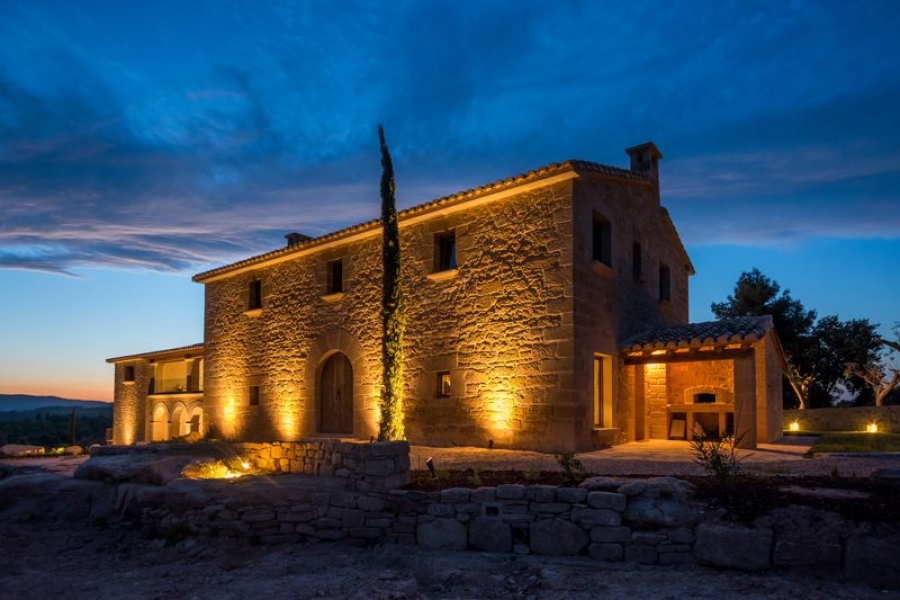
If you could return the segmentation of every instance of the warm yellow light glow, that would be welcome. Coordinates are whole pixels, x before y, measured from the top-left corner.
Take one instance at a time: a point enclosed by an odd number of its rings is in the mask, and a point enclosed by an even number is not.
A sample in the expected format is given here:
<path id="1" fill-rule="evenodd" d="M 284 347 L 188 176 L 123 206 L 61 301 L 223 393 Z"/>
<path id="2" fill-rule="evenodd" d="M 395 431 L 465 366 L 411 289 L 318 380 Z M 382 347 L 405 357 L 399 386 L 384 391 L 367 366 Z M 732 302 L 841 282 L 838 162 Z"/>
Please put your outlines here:
<path id="1" fill-rule="evenodd" d="M 866 432 L 871 433 L 877 433 L 878 431 L 878 426 L 876 422 L 871 422 L 873 423 L 868 423 L 866 426 Z"/>
<path id="2" fill-rule="evenodd" d="M 288 412 L 283 412 L 280 416 L 279 434 L 283 440 L 293 440 L 298 438 L 298 421 L 294 412 L 290 411 Z"/>
<path id="3" fill-rule="evenodd" d="M 242 469 L 245 471 L 249 470 L 250 466 L 250 463 L 246 461 L 242 461 L 241 464 Z"/>
<path id="4" fill-rule="evenodd" d="M 497 391 L 488 394 L 486 398 L 486 409 L 489 428 L 495 431 L 509 431 L 512 427 L 512 422 L 514 411 L 514 397 L 509 392 Z"/>
<path id="5" fill-rule="evenodd" d="M 237 418 L 236 402 L 233 395 L 228 395 L 224 401 L 222 410 L 223 434 L 228 438 L 234 437 L 236 432 L 236 416 Z"/>
<path id="6" fill-rule="evenodd" d="M 654 356 L 658 356 L 666 354 L 666 350 L 662 349 L 658 349 L 660 350 L 655 350 L 651 352 L 651 355 Z"/>
<path id="7" fill-rule="evenodd" d="M 789 430 L 792 431 L 799 431 L 800 429 L 800 425 L 798 421 L 794 419 L 789 425 Z"/>

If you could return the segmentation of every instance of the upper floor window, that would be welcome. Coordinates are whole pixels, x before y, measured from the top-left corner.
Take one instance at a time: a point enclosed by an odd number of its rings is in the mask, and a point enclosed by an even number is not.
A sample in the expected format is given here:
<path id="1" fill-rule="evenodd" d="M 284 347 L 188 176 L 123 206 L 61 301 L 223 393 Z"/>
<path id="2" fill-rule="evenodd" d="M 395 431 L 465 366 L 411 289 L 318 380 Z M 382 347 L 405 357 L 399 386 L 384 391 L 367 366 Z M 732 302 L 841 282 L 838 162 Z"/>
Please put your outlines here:
<path id="1" fill-rule="evenodd" d="M 260 403 L 260 385 L 250 385 L 248 389 L 248 404 L 251 406 L 258 406 Z"/>
<path id="2" fill-rule="evenodd" d="M 598 213 L 594 213 L 592 231 L 592 257 L 594 261 L 600 262 L 608 266 L 612 267 L 611 252 L 612 248 L 611 229 L 611 225 L 610 221 Z"/>
<path id="3" fill-rule="evenodd" d="M 262 309 L 262 283 L 260 279 L 255 279 L 249 282 L 248 293 L 248 298 L 247 309 L 251 310 Z"/>
<path id="4" fill-rule="evenodd" d="M 642 257 L 642 249 L 639 242 L 635 241 L 633 244 L 632 252 L 633 274 L 633 278 L 635 281 L 639 281 L 643 278 Z"/>
<path id="5" fill-rule="evenodd" d="M 134 365 L 126 365 L 123 370 L 123 382 L 135 382 L 135 369 Z"/>
<path id="6" fill-rule="evenodd" d="M 457 268 L 455 231 L 450 231 L 435 235 L 435 263 L 434 268 L 435 272 L 454 270 Z"/>
<path id="7" fill-rule="evenodd" d="M 327 294 L 335 294 L 343 292 L 343 277 L 342 260 L 340 259 L 328 263 Z"/>
<path id="8" fill-rule="evenodd" d="M 659 273 L 659 299 L 663 301 L 667 301 L 671 300 L 671 285 L 670 270 L 668 266 L 664 264 L 660 264 Z"/>

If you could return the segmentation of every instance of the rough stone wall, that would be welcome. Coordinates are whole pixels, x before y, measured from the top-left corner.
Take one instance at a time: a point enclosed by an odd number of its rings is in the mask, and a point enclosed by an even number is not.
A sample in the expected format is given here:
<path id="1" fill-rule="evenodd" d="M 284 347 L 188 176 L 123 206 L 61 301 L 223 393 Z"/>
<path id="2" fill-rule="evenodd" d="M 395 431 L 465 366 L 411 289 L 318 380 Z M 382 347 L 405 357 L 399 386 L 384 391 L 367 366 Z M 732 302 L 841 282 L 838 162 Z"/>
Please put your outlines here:
<path id="1" fill-rule="evenodd" d="M 647 417 L 647 430 L 649 439 L 668 439 L 668 418 L 667 405 L 668 401 L 667 390 L 667 373 L 670 365 L 660 363 L 637 366 L 644 370 L 644 399 Z"/>
<path id="2" fill-rule="evenodd" d="M 119 363 L 114 365 L 113 443 L 128 445 L 147 440 L 147 428 L 149 421 L 149 414 L 146 400 L 149 383 L 153 375 L 153 367 L 145 360 Z M 135 374 L 135 382 L 124 382 L 124 372 L 126 366 L 134 366 Z"/>
<path id="3" fill-rule="evenodd" d="M 603 178 L 583 178 L 575 184 L 574 225 L 575 346 L 579 354 L 575 358 L 574 394 L 579 411 L 576 422 L 579 447 L 590 446 L 583 440 L 590 439 L 593 426 L 593 356 L 598 353 L 611 357 L 614 374 L 619 372 L 618 344 L 626 338 L 654 327 L 683 324 L 688 321 L 688 277 L 682 256 L 666 229 L 656 184 L 645 181 L 625 181 Z M 592 226 L 595 212 L 609 221 L 612 235 L 611 268 L 592 259 Z M 628 438 L 629 423 L 622 416 L 632 412 L 629 396 L 621 392 L 615 380 L 612 395 L 617 401 L 613 426 L 619 430 L 620 442 Z M 671 300 L 660 301 L 659 269 L 661 262 L 669 266 L 671 278 Z M 636 280 L 633 276 L 633 245 L 640 243 L 643 275 Z"/>
<path id="4" fill-rule="evenodd" d="M 757 442 L 772 442 L 783 436 L 781 426 L 783 421 L 782 376 L 782 364 L 777 352 L 774 333 L 770 332 L 764 339 L 763 343 L 757 343 L 755 347 L 757 378 Z"/>
<path id="5" fill-rule="evenodd" d="M 436 492 L 393 490 L 386 493 L 348 489 L 347 480 L 321 479 L 318 486 L 284 477 L 268 486 L 242 481 L 177 481 L 162 487 L 124 483 L 113 497 L 120 499 L 117 514 L 136 520 L 146 532 L 179 530 L 196 536 L 244 538 L 253 543 L 312 543 L 344 539 L 353 543 L 395 543 L 434 549 L 562 556 L 587 555 L 599 561 L 650 565 L 699 564 L 746 571 L 785 570 L 830 579 L 859 581 L 880 589 L 900 589 L 895 557 L 900 545 L 900 533 L 893 524 L 852 523 L 831 512 L 796 506 L 781 508 L 747 526 L 720 520 L 720 513 L 696 499 L 691 484 L 669 477 L 636 480 L 602 477 L 592 477 L 577 487 L 509 484 L 493 487 L 451 488 Z"/>
<path id="6" fill-rule="evenodd" d="M 715 393 L 717 403 L 734 403 L 734 377 L 733 360 L 705 360 L 703 361 L 675 363 L 668 364 L 667 372 L 668 402 L 674 404 L 691 403 L 694 393 Z"/>
<path id="7" fill-rule="evenodd" d="M 363 492 L 391 490 L 407 484 L 410 464 L 409 455 L 409 444 L 405 442 L 381 442 L 365 444 L 329 439 L 310 441 L 236 444 L 233 449 L 244 460 L 248 461 L 256 468 L 268 472 L 301 474 L 348 479 L 355 490 Z"/>
<path id="8" fill-rule="evenodd" d="M 877 423 L 879 431 L 900 433 L 900 406 L 889 406 L 873 407 L 842 407 L 800 410 L 783 410 L 783 431 L 788 431 L 792 422 L 796 420 L 799 424 L 801 433 L 805 431 L 848 431 L 857 432 L 866 431 L 866 425 L 873 422 Z"/>
<path id="9" fill-rule="evenodd" d="M 571 183 L 564 182 L 441 217 L 400 224 L 408 314 L 405 348 L 407 436 L 412 443 L 486 445 L 490 439 L 500 446 L 555 450 L 572 447 L 574 419 L 581 416 L 572 399 L 573 321 L 571 266 Z M 337 350 L 348 356 L 354 372 L 354 436 L 366 439 L 376 432 L 376 403 L 380 377 L 380 232 L 259 270 L 209 282 L 206 287 L 205 334 L 205 389 L 210 421 L 225 438 L 259 441 L 293 439 L 319 431 L 316 379 L 326 358 Z M 434 269 L 435 234 L 455 230 L 458 272 L 451 277 L 428 277 Z M 341 298 L 325 297 L 327 262 L 342 259 L 345 289 Z M 263 310 L 247 313 L 246 293 L 253 278 L 263 281 Z M 451 372 L 452 390 L 450 398 L 437 398 L 436 376 L 439 371 Z M 248 385 L 260 385 L 260 406 L 248 406 Z"/>

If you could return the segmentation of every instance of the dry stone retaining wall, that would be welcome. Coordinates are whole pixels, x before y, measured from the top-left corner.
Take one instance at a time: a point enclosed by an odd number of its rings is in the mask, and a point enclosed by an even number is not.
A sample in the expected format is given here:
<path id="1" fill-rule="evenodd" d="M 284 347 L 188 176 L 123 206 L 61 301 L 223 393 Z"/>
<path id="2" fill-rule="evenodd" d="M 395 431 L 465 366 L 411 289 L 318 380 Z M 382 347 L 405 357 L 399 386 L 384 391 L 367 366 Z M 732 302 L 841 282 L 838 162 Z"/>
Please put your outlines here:
<path id="1" fill-rule="evenodd" d="M 880 407 L 840 407 L 816 409 L 794 410 L 785 410 L 783 414 L 783 430 L 788 431 L 791 423 L 795 420 L 799 422 L 801 432 L 806 431 L 866 431 L 866 425 L 873 422 L 877 424 L 880 431 L 900 433 L 900 406 L 884 406 Z"/>

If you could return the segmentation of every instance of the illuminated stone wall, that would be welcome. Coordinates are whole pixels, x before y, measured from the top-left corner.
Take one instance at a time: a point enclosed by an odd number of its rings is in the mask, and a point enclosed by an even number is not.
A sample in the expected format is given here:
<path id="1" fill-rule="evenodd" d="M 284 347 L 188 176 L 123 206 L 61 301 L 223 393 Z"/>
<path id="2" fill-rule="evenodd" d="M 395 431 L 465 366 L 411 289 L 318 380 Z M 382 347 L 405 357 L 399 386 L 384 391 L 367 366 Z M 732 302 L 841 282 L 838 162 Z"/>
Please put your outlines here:
<path id="1" fill-rule="evenodd" d="M 643 431 L 649 427 L 656 433 L 660 403 L 664 407 L 664 398 L 658 397 L 651 390 L 642 407 L 634 407 L 634 394 L 620 388 L 618 376 L 613 383 L 613 395 L 617 403 L 614 420 L 614 432 L 593 432 L 593 359 L 596 353 L 611 357 L 614 373 L 620 372 L 618 344 L 629 337 L 651 328 L 688 323 L 688 266 L 675 238 L 667 228 L 656 182 L 644 180 L 621 180 L 597 176 L 580 179 L 575 184 L 573 257 L 574 275 L 574 377 L 570 394 L 575 411 L 577 447 L 591 447 L 591 436 L 602 444 L 623 442 L 644 437 L 634 427 Z M 592 226 L 596 214 L 609 221 L 612 237 L 610 266 L 593 260 Z M 670 269 L 670 300 L 660 301 L 659 267 L 663 263 Z M 642 271 L 641 277 L 634 277 L 634 243 L 640 244 Z"/>
<path id="2" fill-rule="evenodd" d="M 115 364 L 114 386 L 113 423 L 113 443 L 123 445 L 129 445 L 147 440 L 146 433 L 146 426 L 149 421 L 148 407 L 146 402 L 147 392 L 150 380 L 153 376 L 153 368 L 145 359 Z M 135 378 L 133 382 L 124 382 L 125 366 L 134 366 Z"/>
<path id="3" fill-rule="evenodd" d="M 771 331 L 765 338 L 763 343 L 758 343 L 755 348 L 757 384 L 757 405 L 756 409 L 757 423 L 757 437 L 759 442 L 770 442 L 782 437 L 783 406 L 782 385 L 782 369 L 774 335 Z"/>
<path id="4" fill-rule="evenodd" d="M 572 306 L 571 183 L 564 182 L 441 217 L 401 224 L 403 267 L 408 305 L 405 370 L 408 438 L 414 443 L 488 445 L 561 449 L 571 445 L 574 435 L 573 418 L 578 411 L 572 397 Z M 255 440 L 293 439 L 319 431 L 319 411 L 316 380 L 328 355 L 342 351 L 352 364 L 354 388 L 354 436 L 366 439 L 376 433 L 376 404 L 380 374 L 380 235 L 372 235 L 269 267 L 207 283 L 206 295 L 206 401 L 211 422 L 227 438 Z M 433 276 L 435 234 L 455 230 L 458 272 Z M 344 291 L 340 297 L 326 296 L 327 264 L 339 258 L 343 263 Z M 263 282 L 263 310 L 246 312 L 246 290 L 255 277 Z M 451 372 L 451 395 L 437 398 L 437 374 L 444 371 Z M 260 406 L 249 406 L 247 388 L 261 385 Z"/>

